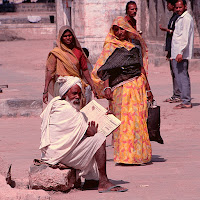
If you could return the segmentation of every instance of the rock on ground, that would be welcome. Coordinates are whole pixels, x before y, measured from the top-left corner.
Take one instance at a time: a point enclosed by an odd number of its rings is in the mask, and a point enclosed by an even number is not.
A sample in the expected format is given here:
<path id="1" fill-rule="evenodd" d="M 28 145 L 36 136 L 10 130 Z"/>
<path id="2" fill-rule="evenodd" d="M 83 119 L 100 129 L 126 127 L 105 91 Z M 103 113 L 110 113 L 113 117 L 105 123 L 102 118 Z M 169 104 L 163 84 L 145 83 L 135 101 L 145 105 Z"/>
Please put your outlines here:
<path id="1" fill-rule="evenodd" d="M 29 175 L 29 184 L 31 189 L 38 189 L 49 190 L 60 191 L 64 192 L 68 191 L 73 187 L 75 183 L 75 178 L 74 180 L 74 184 L 72 179 L 69 184 L 69 178 L 71 175 L 71 169 L 67 169 L 61 170 L 57 168 L 58 169 L 54 169 L 44 164 L 43 164 L 39 166 L 32 165 L 30 168 Z M 72 180 L 72 185 L 71 183 Z"/>

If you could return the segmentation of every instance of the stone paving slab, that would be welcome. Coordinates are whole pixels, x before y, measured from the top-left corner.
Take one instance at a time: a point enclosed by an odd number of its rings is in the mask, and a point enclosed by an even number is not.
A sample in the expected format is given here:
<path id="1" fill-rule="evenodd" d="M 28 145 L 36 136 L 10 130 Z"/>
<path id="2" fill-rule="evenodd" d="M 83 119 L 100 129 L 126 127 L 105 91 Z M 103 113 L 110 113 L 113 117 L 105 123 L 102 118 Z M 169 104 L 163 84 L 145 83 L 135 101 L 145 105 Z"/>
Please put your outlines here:
<path id="1" fill-rule="evenodd" d="M 141 200 L 145 199 L 150 200 L 198 200 L 200 193 L 199 189 L 200 183 L 199 181 L 200 177 L 199 167 L 200 167 L 199 153 L 200 149 L 199 142 L 199 136 L 200 126 L 198 118 L 200 109 L 198 104 L 194 109 L 178 111 L 172 111 L 173 104 L 159 103 L 161 106 L 161 134 L 165 143 L 164 145 L 152 142 L 153 155 L 151 164 L 144 166 L 116 166 L 113 160 L 113 149 L 111 145 L 111 137 L 107 137 L 107 166 L 108 176 L 113 183 L 122 185 L 130 190 L 125 193 L 116 193 L 98 194 L 97 190 L 87 191 L 80 191 L 74 190 L 67 194 L 58 192 L 49 192 L 49 193 L 53 200 L 68 199 L 72 200 L 87 199 L 94 199 L 101 200 L 114 199 L 119 200 L 123 199 L 132 200 L 132 199 Z M 38 149 L 40 138 L 40 127 L 41 119 L 37 117 L 36 118 L 30 117 L 32 118 L 20 118 L 0 119 L 1 130 L 4 134 L 0 141 L 0 156 L 10 164 L 12 164 L 12 175 L 14 179 L 26 178 L 30 166 L 34 158 L 37 158 L 41 155 Z"/>
<path id="2" fill-rule="evenodd" d="M 53 40 L 31 40 L 29 41 L 25 40 L 21 41 L 0 42 L 1 46 L 0 51 L 0 85 L 8 85 L 8 88 L 2 88 L 4 93 L 0 93 L 0 116 L 17 116 L 26 115 L 28 116 L 33 115 L 38 115 L 42 110 L 42 95 L 44 84 L 44 72 L 46 59 L 49 52 L 53 47 Z"/>

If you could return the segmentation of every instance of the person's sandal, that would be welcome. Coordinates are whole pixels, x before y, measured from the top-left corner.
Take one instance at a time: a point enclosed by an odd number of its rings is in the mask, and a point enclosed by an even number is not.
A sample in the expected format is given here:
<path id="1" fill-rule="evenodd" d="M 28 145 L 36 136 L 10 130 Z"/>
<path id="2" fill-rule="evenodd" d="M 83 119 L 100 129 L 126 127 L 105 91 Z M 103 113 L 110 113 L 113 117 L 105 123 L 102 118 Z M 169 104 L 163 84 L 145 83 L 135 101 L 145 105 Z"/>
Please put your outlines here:
<path id="1" fill-rule="evenodd" d="M 187 109 L 192 108 L 192 104 L 186 105 L 188 104 L 180 104 L 176 106 L 175 105 L 174 109 Z"/>
<path id="2" fill-rule="evenodd" d="M 177 103 L 183 101 L 179 98 L 174 98 L 170 101 L 168 102 L 170 103 Z"/>
<path id="3" fill-rule="evenodd" d="M 173 100 L 175 98 L 171 97 L 166 99 L 162 102 L 169 102 Z"/>

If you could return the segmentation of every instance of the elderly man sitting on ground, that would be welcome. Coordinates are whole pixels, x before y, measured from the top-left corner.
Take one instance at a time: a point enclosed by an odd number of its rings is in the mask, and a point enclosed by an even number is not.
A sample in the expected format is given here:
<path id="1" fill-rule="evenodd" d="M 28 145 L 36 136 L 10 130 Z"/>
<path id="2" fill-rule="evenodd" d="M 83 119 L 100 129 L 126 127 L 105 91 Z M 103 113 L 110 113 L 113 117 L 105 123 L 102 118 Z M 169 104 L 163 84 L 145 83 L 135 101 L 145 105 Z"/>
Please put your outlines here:
<path id="1" fill-rule="evenodd" d="M 81 88 L 81 81 L 79 78 L 71 76 L 66 76 L 64 77 L 59 77 L 57 81 L 60 85 L 59 96 L 53 98 L 41 115 L 42 120 L 41 131 L 42 131 L 40 148 L 42 152 L 42 160 L 49 164 L 54 164 L 61 163 L 78 170 L 77 171 L 79 177 L 84 177 L 86 181 L 99 180 L 98 191 L 101 193 L 111 191 L 122 192 L 127 191 L 127 189 L 114 185 L 108 180 L 106 172 L 106 136 L 98 130 L 98 125 L 94 121 L 87 123 L 83 115 L 80 111 L 80 103 L 82 91 Z"/>

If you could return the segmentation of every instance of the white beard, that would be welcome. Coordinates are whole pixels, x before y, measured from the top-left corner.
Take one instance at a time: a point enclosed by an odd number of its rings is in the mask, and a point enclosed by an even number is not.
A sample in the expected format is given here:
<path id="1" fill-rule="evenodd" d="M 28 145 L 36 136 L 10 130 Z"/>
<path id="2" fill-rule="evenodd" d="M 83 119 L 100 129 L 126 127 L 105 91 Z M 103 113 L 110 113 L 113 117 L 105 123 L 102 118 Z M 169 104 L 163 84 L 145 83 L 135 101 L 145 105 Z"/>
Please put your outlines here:
<path id="1" fill-rule="evenodd" d="M 65 100 L 70 103 L 70 105 L 76 109 L 78 111 L 80 111 L 81 107 L 80 106 L 80 99 L 74 99 L 70 101 L 67 95 L 65 99 Z M 77 102 L 79 103 L 74 103 Z"/>

